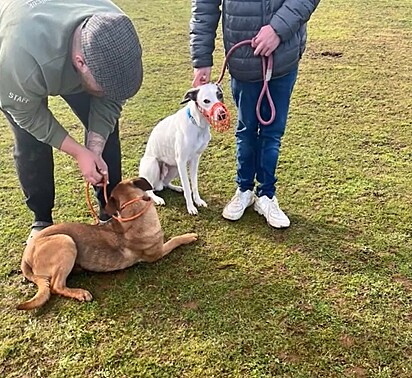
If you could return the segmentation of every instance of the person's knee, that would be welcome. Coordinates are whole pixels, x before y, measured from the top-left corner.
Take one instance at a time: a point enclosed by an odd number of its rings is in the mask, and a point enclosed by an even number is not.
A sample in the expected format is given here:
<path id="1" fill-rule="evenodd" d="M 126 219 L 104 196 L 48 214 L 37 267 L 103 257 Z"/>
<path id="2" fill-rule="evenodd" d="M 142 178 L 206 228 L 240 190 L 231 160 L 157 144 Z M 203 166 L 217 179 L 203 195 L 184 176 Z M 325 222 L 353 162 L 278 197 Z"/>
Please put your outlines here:
<path id="1" fill-rule="evenodd" d="M 19 144 L 16 140 L 13 150 L 13 156 L 15 160 L 22 159 L 28 161 L 48 161 L 52 159 L 52 148 L 48 145 L 40 142 L 36 140 L 35 142 L 29 140 L 22 142 L 21 140 Z"/>

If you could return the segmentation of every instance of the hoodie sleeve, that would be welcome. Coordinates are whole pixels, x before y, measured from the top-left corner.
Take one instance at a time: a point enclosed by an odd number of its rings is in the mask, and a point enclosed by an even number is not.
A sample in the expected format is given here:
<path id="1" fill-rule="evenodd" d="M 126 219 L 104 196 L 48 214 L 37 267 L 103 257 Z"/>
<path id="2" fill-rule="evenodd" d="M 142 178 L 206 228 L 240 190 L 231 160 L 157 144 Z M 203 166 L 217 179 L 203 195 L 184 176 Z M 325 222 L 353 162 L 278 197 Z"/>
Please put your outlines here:
<path id="1" fill-rule="evenodd" d="M 296 34 L 297 32 L 303 24 L 307 23 L 320 2 L 320 0 L 285 0 L 283 4 L 270 20 L 270 24 L 279 36 L 282 41 L 286 41 Z"/>
<path id="2" fill-rule="evenodd" d="M 2 84 L 0 87 L 0 105 L 2 109 L 8 113 L 17 125 L 31 134 L 40 141 L 56 148 L 60 149 L 62 143 L 68 133 L 56 119 L 48 107 L 47 99 L 48 95 L 42 74 L 38 65 L 34 61 L 29 65 L 36 68 L 28 74 L 22 74 L 14 65 L 12 66 L 5 63 L 0 68 L 0 72 L 2 79 Z M 113 130 L 122 110 L 122 103 L 112 101 L 106 98 L 92 97 L 91 99 L 89 121 L 90 130 L 102 135 L 106 139 Z M 32 59 L 25 56 L 24 59 Z"/>
<path id="3" fill-rule="evenodd" d="M 213 65 L 213 54 L 215 47 L 216 32 L 221 13 L 220 8 L 221 0 L 192 0 L 191 4 L 192 10 L 192 14 L 190 22 L 190 52 L 192 60 L 192 64 L 194 68 L 209 67 Z"/>
<path id="4" fill-rule="evenodd" d="M 21 75 L 15 70 L 14 66 L 6 66 L 4 63 L 1 69 L 2 82 L 0 88 L 0 107 L 9 114 L 18 126 L 30 133 L 38 140 L 54 147 L 59 148 L 67 134 L 67 132 L 54 117 L 47 105 L 47 96 L 45 92 L 44 85 L 40 71 L 37 66 L 33 64 L 36 68 L 28 77 L 21 79 Z"/>
<path id="5" fill-rule="evenodd" d="M 113 131 L 117 121 L 119 119 L 122 109 L 122 103 L 120 102 L 113 101 L 105 97 L 91 97 L 90 111 L 89 118 L 89 131 L 93 131 L 99 134 L 106 140 Z"/>

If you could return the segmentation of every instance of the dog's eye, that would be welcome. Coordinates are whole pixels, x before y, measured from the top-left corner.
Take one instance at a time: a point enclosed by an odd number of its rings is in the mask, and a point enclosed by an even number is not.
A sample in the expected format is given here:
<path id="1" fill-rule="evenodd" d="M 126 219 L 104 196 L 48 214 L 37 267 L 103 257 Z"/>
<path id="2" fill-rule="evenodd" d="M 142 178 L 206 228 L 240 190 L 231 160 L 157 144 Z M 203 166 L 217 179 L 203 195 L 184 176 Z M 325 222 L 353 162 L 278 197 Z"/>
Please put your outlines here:
<path id="1" fill-rule="evenodd" d="M 211 101 L 208 99 L 206 99 L 203 101 L 205 104 L 209 104 Z"/>
<path id="2" fill-rule="evenodd" d="M 223 93 L 221 92 L 217 92 L 217 98 L 218 100 L 223 102 Z"/>

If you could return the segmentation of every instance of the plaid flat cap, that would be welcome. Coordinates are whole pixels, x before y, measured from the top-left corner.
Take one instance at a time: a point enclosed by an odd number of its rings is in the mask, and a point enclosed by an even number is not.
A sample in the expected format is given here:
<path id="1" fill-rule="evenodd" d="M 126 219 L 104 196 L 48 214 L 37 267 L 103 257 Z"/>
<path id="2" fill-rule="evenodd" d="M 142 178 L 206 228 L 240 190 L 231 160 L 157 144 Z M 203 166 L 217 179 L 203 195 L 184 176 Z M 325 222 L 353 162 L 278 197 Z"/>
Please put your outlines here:
<path id="1" fill-rule="evenodd" d="M 85 21 L 82 27 L 81 34 L 81 41 L 82 51 L 85 61 L 97 83 L 101 86 L 106 96 L 112 100 L 123 101 L 135 95 L 139 89 L 143 80 L 142 55 L 141 47 L 137 33 L 130 19 L 125 14 L 111 13 L 95 14 Z"/>

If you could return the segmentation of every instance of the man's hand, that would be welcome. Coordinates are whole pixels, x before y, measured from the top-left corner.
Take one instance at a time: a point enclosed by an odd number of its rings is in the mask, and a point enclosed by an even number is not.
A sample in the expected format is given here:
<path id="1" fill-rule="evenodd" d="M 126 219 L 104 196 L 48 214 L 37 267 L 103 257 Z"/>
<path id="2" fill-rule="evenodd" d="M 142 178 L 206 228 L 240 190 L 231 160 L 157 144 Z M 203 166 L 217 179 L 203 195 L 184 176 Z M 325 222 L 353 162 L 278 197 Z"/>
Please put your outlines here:
<path id="1" fill-rule="evenodd" d="M 77 163 L 86 181 L 93 185 L 98 186 L 102 186 L 104 182 L 104 176 L 108 176 L 108 168 L 105 162 L 100 155 L 97 155 L 88 149 L 84 148 L 76 157 Z"/>
<path id="2" fill-rule="evenodd" d="M 86 181 L 93 185 L 98 186 L 102 186 L 104 177 L 108 175 L 108 169 L 107 165 L 100 155 L 92 151 L 81 145 L 69 136 L 66 136 L 60 148 L 64 152 L 70 155 L 76 159 L 77 163 L 82 174 Z"/>
<path id="3" fill-rule="evenodd" d="M 254 48 L 254 55 L 270 56 L 275 50 L 279 45 L 281 41 L 278 35 L 270 25 L 264 25 L 260 30 L 256 36 L 252 40 L 252 48 Z"/>
<path id="4" fill-rule="evenodd" d="M 211 71 L 211 67 L 203 67 L 201 68 L 194 68 L 194 78 L 192 82 L 192 86 L 195 88 L 200 85 L 202 85 L 210 82 Z"/>

